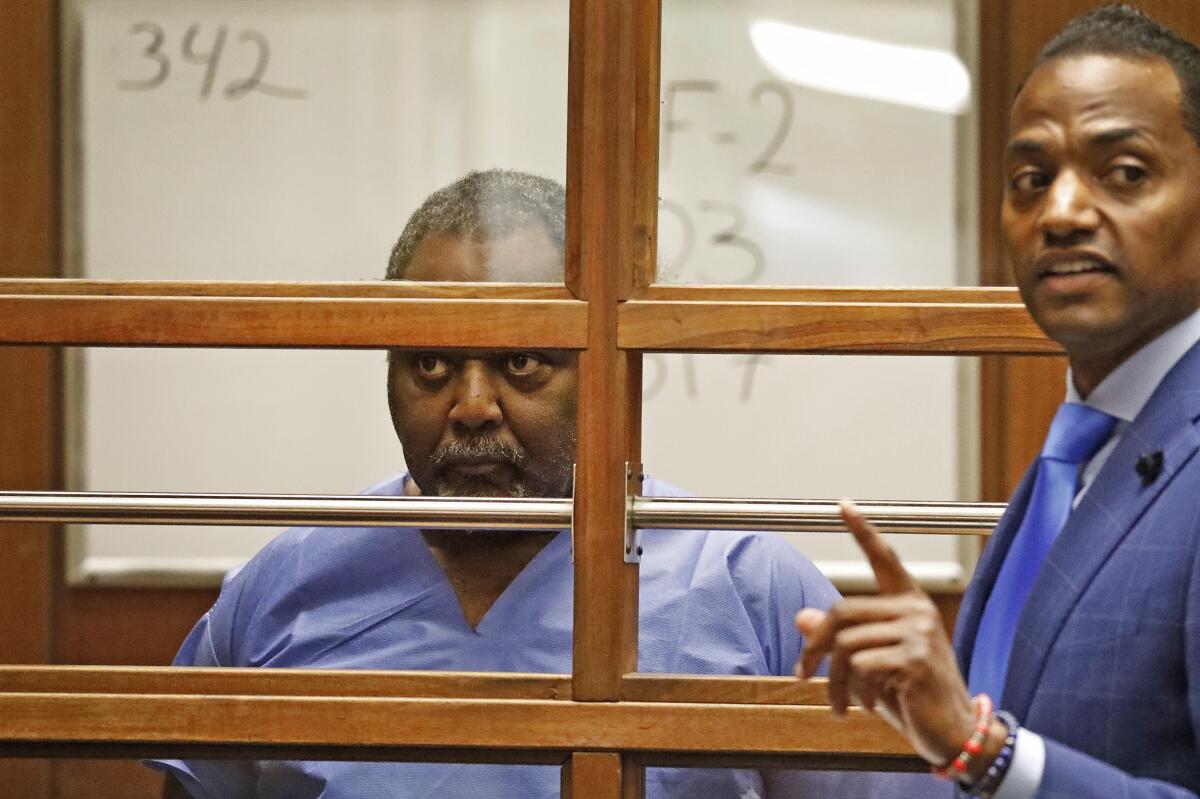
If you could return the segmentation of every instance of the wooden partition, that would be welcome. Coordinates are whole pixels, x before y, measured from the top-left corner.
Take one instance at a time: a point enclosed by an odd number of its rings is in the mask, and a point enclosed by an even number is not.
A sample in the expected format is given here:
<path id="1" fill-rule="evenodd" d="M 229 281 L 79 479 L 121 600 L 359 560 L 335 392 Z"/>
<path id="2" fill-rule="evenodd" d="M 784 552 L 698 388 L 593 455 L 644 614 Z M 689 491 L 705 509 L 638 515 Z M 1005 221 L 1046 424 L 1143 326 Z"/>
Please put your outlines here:
<path id="1" fill-rule="evenodd" d="M 1 92 L 0 131 L 0 339 L 0 488 L 61 488 L 58 382 L 54 351 L 29 345 L 381 347 L 531 344 L 580 350 L 579 444 L 576 491 L 575 660 L 570 675 L 262 671 L 29 665 L 0 667 L 0 756 L 130 758 L 170 754 L 239 757 L 453 760 L 563 764 L 563 795 L 579 799 L 638 797 L 646 764 L 922 768 L 904 741 L 875 717 L 833 720 L 820 686 L 782 678 L 701 678 L 636 674 L 637 567 L 621 557 L 627 462 L 639 462 L 642 352 L 736 352 L 987 355 L 1043 355 L 1058 352 L 1031 323 L 1013 289 L 842 289 L 677 287 L 654 286 L 658 136 L 659 0 L 572 0 L 569 84 L 567 286 L 450 286 L 438 284 L 271 284 L 105 283 L 48 279 L 60 274 L 55 6 L 44 2 L 5 4 L 0 42 L 0 74 L 19 90 Z M 50 525 L 0 525 L 10 579 L 0 584 L 0 662 L 46 665 L 68 659 L 72 647 L 54 643 L 57 537 Z M 983 0 L 983 195 L 989 221 L 996 187 L 992 157 L 1007 101 L 987 93 L 1008 90 L 1018 69 L 1010 54 L 1023 9 L 1091 5 Z M 985 379 L 984 406 L 989 431 L 985 483 L 1022 457 L 1003 421 L 1018 395 L 1014 368 L 1000 364 Z M 45 764 L 0 760 L 0 781 L 13 796 L 57 796 Z M 995 226 L 987 221 L 980 245 L 989 282 L 1003 283 Z M 136 592 L 89 598 L 87 603 L 139 602 Z M 193 592 L 180 603 L 203 608 L 207 595 Z"/>

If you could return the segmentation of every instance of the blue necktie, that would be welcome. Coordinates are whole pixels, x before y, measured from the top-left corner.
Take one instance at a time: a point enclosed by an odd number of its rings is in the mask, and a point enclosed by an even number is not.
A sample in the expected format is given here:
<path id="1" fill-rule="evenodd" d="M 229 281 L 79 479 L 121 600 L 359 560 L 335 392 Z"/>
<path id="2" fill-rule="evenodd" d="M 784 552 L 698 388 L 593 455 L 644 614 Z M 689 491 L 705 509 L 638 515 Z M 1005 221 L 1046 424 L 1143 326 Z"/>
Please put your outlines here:
<path id="1" fill-rule="evenodd" d="M 1072 508 L 1080 465 L 1090 459 L 1110 435 L 1117 420 L 1097 409 L 1075 403 L 1063 403 L 1056 413 L 1040 455 L 1034 485 L 1024 517 L 1002 565 L 984 610 L 974 645 L 968 681 L 972 693 L 987 693 L 998 701 L 1002 695 L 1017 623 L 1033 584 L 1052 545 L 1065 524 Z"/>

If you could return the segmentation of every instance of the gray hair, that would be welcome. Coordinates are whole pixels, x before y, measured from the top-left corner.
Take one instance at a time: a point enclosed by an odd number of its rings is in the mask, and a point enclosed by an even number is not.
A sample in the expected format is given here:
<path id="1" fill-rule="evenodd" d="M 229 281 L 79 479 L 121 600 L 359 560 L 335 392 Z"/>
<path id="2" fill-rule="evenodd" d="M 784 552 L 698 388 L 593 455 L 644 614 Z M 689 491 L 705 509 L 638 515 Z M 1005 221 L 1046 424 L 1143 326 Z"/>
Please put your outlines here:
<path id="1" fill-rule="evenodd" d="M 543 228 L 559 252 L 563 252 L 565 233 L 565 190 L 561 184 L 551 179 L 513 170 L 474 171 L 430 195 L 412 215 L 391 252 L 385 278 L 401 280 L 418 245 L 430 233 L 448 233 L 481 241 L 502 239 L 533 226 Z"/>

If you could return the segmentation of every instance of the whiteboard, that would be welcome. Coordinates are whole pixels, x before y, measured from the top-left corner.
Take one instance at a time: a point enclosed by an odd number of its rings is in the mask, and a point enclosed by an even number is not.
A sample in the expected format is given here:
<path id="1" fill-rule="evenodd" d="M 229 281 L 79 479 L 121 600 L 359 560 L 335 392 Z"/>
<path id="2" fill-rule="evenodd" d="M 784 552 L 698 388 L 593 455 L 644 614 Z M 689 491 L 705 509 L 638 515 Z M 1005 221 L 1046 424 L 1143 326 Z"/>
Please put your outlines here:
<path id="1" fill-rule="evenodd" d="M 407 216 L 429 192 L 476 168 L 509 167 L 564 178 L 568 6 L 558 0 L 295 0 L 225 1 L 75 0 L 68 13 L 69 91 L 69 248 L 77 275 L 103 279 L 376 280 Z M 762 18 L 956 53 L 968 6 L 949 0 L 791 0 L 787 3 L 690 1 L 664 3 L 660 261 L 663 281 L 846 285 L 954 285 L 973 270 L 963 255 L 974 248 L 970 153 L 961 147 L 974 115 L 934 112 L 794 85 L 780 78 L 753 47 L 748 26 Z M 915 499 L 973 499 L 975 476 L 974 362 L 959 359 L 650 355 L 645 360 L 644 461 L 649 472 L 703 495 Z M 404 466 L 386 409 L 382 352 L 95 349 L 72 350 L 70 460 L 73 487 L 81 490 L 356 493 Z M 79 526 L 69 538 L 68 577 L 75 584 L 213 583 L 277 532 L 261 528 Z M 956 539 L 934 537 L 901 541 L 907 562 L 933 586 L 955 585 L 969 566 Z M 796 543 L 844 586 L 862 578 L 863 565 L 846 536 L 796 536 Z"/>

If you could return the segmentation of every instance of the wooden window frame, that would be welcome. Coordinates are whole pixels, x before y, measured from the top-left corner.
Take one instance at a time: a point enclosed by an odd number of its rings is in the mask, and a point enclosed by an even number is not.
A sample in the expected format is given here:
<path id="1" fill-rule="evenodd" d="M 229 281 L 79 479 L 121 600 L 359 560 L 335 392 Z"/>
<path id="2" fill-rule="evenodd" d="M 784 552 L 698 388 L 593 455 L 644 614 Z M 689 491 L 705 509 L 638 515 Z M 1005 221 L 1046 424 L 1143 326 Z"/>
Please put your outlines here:
<path id="1" fill-rule="evenodd" d="M 786 678 L 687 677 L 636 673 L 638 568 L 622 559 L 625 463 L 640 459 L 641 354 L 645 352 L 737 352 L 978 355 L 1055 353 L 1060 351 L 1035 328 L 1013 289 L 681 287 L 654 285 L 657 216 L 660 0 L 571 0 L 568 123 L 566 285 L 107 282 L 0 278 L 0 345 L 276 347 L 540 346 L 580 350 L 573 670 L 567 675 L 42 666 L 0 666 L 0 756 L 127 757 L 163 756 L 389 759 L 563 764 L 563 795 L 581 799 L 641 796 L 645 765 L 718 765 L 922 769 L 905 741 L 877 718 L 853 713 L 851 723 L 832 719 L 821 683 L 805 684 Z M 54 262 L 57 244 L 44 245 Z"/>

